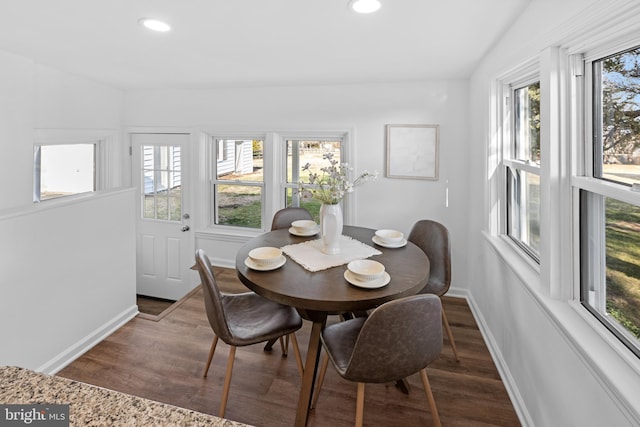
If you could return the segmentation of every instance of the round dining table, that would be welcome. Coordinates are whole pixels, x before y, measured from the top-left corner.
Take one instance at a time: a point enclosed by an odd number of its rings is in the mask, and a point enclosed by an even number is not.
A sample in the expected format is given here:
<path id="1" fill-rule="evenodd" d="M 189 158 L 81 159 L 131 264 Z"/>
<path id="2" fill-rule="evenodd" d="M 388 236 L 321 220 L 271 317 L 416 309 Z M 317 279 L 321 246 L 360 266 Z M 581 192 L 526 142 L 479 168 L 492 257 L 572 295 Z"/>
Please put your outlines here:
<path id="1" fill-rule="evenodd" d="M 266 298 L 296 308 L 302 317 L 312 323 L 295 421 L 295 426 L 305 426 L 307 422 L 321 348 L 320 336 L 329 314 L 361 312 L 374 308 L 388 301 L 416 294 L 427 284 L 430 270 L 429 260 L 423 251 L 411 242 L 401 247 L 389 248 L 376 245 L 372 240 L 376 230 L 354 226 L 344 226 L 342 234 L 378 249 L 382 254 L 369 257 L 383 264 L 390 277 L 389 283 L 382 287 L 371 289 L 354 286 L 345 279 L 346 264 L 318 271 L 312 272 L 288 257 L 281 267 L 268 271 L 253 270 L 245 264 L 248 254 L 254 248 L 267 246 L 280 248 L 318 238 L 319 236 L 301 237 L 291 234 L 288 229 L 274 230 L 253 238 L 241 247 L 236 256 L 236 266 L 238 277 L 249 289 Z"/>

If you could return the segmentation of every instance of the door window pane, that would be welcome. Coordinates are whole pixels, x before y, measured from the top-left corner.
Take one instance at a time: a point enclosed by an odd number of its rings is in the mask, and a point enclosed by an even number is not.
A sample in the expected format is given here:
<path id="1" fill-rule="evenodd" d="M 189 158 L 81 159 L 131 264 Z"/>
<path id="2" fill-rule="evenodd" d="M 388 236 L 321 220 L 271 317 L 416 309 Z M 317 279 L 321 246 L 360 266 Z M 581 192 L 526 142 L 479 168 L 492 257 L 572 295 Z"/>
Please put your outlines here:
<path id="1" fill-rule="evenodd" d="M 181 153 L 180 146 L 166 146 L 146 145 L 141 147 L 142 151 L 142 164 L 143 200 L 143 218 L 171 221 L 181 221 L 182 211 L 181 176 Z"/>
<path id="2" fill-rule="evenodd" d="M 34 164 L 34 201 L 38 202 L 50 199 L 82 193 L 96 191 L 96 143 L 87 144 L 49 145 L 40 145 L 35 147 Z"/>
<path id="3" fill-rule="evenodd" d="M 594 176 L 600 178 L 618 182 L 629 185 L 640 182 L 640 47 L 593 62 L 594 72 Z"/>

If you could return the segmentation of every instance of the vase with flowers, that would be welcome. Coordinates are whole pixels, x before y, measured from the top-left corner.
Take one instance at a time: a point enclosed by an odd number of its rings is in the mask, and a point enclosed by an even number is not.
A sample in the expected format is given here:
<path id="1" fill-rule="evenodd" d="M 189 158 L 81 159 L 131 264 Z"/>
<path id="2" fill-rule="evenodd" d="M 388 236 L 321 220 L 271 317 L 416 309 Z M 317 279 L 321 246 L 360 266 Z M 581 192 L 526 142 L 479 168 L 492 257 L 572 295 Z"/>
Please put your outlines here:
<path id="1" fill-rule="evenodd" d="M 378 172 L 370 173 L 367 170 L 351 181 L 349 173 L 353 169 L 346 163 L 341 163 L 335 159 L 333 153 L 324 153 L 323 160 L 329 161 L 328 165 L 320 168 L 320 173 L 310 171 L 310 162 L 301 167 L 303 171 L 309 171 L 309 182 L 300 184 L 300 190 L 303 199 L 314 198 L 322 203 L 320 210 L 320 230 L 322 241 L 322 251 L 327 254 L 340 254 L 340 241 L 343 225 L 343 217 L 341 205 L 341 200 L 357 186 L 369 180 L 375 180 Z"/>

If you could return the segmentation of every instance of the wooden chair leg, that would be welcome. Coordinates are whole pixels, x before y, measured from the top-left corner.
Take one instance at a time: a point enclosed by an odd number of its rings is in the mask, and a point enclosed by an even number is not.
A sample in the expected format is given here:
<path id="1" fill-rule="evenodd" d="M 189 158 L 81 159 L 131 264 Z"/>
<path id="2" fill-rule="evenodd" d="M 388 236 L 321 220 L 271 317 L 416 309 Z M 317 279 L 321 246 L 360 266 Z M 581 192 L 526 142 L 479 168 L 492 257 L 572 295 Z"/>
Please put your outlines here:
<path id="1" fill-rule="evenodd" d="M 431 409 L 432 414 L 436 427 L 441 427 L 440 417 L 439 416 L 436 405 L 427 375 L 426 369 L 422 369 L 420 372 L 421 377 L 429 405 Z"/>
<path id="2" fill-rule="evenodd" d="M 227 363 L 227 367 L 224 384 L 219 417 L 224 418 L 231 380 L 232 373 L 235 356 L 236 347 L 231 345 Z"/>
<path id="3" fill-rule="evenodd" d="M 444 326 L 453 350 L 455 360 L 458 362 L 460 361 L 457 350 L 455 342 L 444 310 L 441 310 L 443 324 Z"/>
<path id="4" fill-rule="evenodd" d="M 318 375 L 318 382 L 316 386 L 315 396 L 314 397 L 310 408 L 314 408 L 317 402 L 323 383 L 327 369 L 329 361 L 329 356 L 325 354 L 325 357 L 323 358 L 322 365 L 320 371 Z"/>
<path id="5" fill-rule="evenodd" d="M 296 336 L 294 332 L 290 334 L 294 352 L 294 356 L 295 356 L 298 369 L 301 376 L 302 378 L 304 375 L 304 368 Z"/>
<path id="6" fill-rule="evenodd" d="M 218 336 L 214 334 L 214 336 L 208 357 L 208 358 L 203 376 L 204 377 L 206 378 L 208 373 L 209 368 L 213 358 L 218 340 Z"/>
<path id="7" fill-rule="evenodd" d="M 357 392 L 356 420 L 355 424 L 358 427 L 363 427 L 364 400 L 364 395 L 365 383 L 358 383 Z"/>

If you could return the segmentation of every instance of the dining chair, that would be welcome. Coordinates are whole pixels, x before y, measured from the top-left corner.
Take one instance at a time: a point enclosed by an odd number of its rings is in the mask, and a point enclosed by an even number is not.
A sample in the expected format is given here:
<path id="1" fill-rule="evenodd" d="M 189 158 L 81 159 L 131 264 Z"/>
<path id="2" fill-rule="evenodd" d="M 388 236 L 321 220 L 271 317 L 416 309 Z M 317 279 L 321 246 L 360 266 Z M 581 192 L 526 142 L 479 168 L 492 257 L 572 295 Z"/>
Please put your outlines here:
<path id="1" fill-rule="evenodd" d="M 313 217 L 309 211 L 304 208 L 298 207 L 288 207 L 280 210 L 275 213 L 272 221 L 271 230 L 275 230 L 280 229 L 287 228 L 291 227 L 292 223 L 297 220 L 313 220 Z"/>
<path id="2" fill-rule="evenodd" d="M 440 355 L 442 348 L 441 302 L 439 296 L 427 294 L 420 294 L 384 303 L 371 312 L 368 317 L 359 317 L 327 326 L 322 333 L 321 338 L 325 354 L 319 374 L 317 390 L 312 403 L 312 408 L 316 405 L 330 359 L 340 376 L 349 381 L 357 382 L 356 411 L 356 426 L 363 426 L 364 394 L 365 383 L 384 383 L 407 377 L 419 372 L 436 427 L 440 425 L 440 419 L 425 368 Z"/>
<path id="3" fill-rule="evenodd" d="M 435 294 L 441 297 L 449 290 L 451 279 L 451 266 L 450 241 L 448 229 L 442 224 L 438 222 L 430 220 L 419 220 L 414 225 L 409 233 L 408 240 L 422 249 L 430 260 L 430 276 L 427 284 L 419 293 Z M 456 362 L 460 362 L 456 346 L 448 320 L 443 308 L 442 313 L 442 319 L 444 327 L 451 345 Z"/>
<path id="4" fill-rule="evenodd" d="M 224 418 L 229 391 L 236 349 L 237 347 L 251 345 L 287 336 L 286 345 L 281 341 L 284 358 L 287 354 L 288 338 L 291 338 L 299 372 L 302 376 L 303 367 L 295 332 L 301 328 L 302 320 L 294 308 L 268 300 L 253 292 L 249 292 L 237 294 L 222 294 L 218 288 L 210 261 L 204 250 L 198 249 L 195 256 L 197 268 L 200 276 L 204 293 L 204 300 L 207 317 L 214 333 L 214 337 L 211 346 L 203 377 L 207 376 L 217 343 L 219 338 L 230 346 L 219 416 Z"/>

